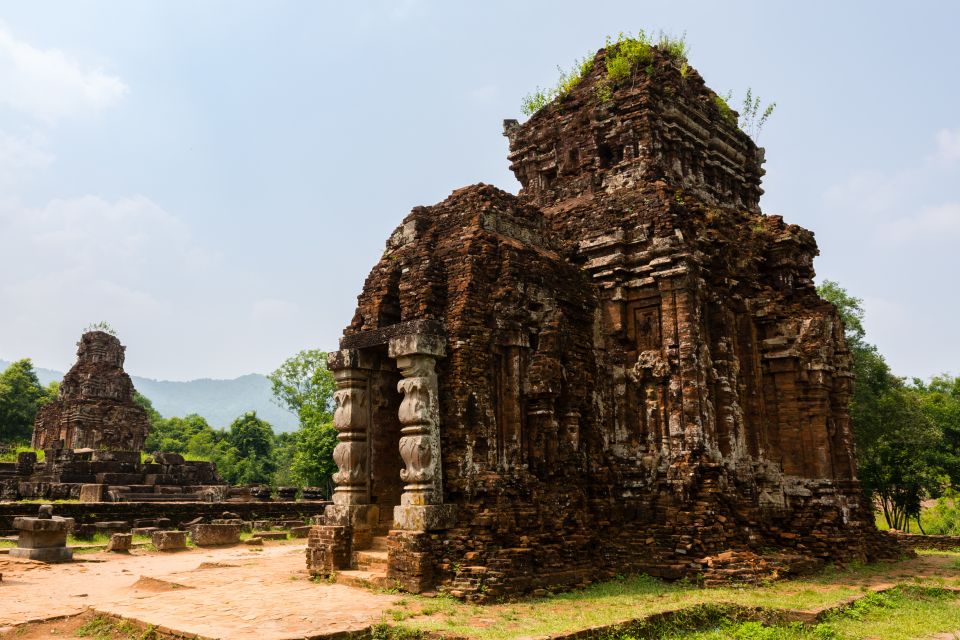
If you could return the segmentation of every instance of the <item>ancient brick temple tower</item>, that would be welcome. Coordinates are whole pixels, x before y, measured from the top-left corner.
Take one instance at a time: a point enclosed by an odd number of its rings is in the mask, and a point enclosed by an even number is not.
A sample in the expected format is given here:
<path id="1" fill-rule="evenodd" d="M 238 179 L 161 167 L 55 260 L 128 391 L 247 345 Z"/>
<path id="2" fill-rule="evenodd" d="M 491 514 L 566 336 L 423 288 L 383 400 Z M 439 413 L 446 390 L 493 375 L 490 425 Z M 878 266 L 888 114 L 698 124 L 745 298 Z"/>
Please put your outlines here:
<path id="1" fill-rule="evenodd" d="M 83 334 L 78 344 L 77 361 L 63 379 L 57 400 L 41 408 L 36 419 L 33 440 L 34 449 L 79 449 L 84 448 L 135 451 L 142 450 L 150 428 L 147 413 L 133 401 L 134 389 L 130 378 L 123 370 L 125 348 L 115 336 L 102 331 L 90 331 Z"/>
<path id="2" fill-rule="evenodd" d="M 853 381 L 838 312 L 815 293 L 812 261 L 818 250 L 811 232 L 759 212 L 762 151 L 720 109 L 699 75 L 655 48 L 652 64 L 605 99 L 598 97 L 605 52 L 572 93 L 540 110 L 527 123 L 505 122 L 513 170 L 523 187 L 518 197 L 484 184 L 463 188 L 436 206 L 415 208 L 387 241 L 386 252 L 367 278 L 354 318 L 329 363 L 337 378 L 335 503 L 312 535 L 307 562 L 316 574 L 348 569 L 375 535 L 388 531 L 387 576 L 413 591 L 443 586 L 465 596 L 495 596 L 555 585 L 573 585 L 634 570 L 672 578 L 708 571 L 726 549 L 759 554 L 776 550 L 817 562 L 878 557 L 891 552 L 858 488 L 848 406 Z"/>

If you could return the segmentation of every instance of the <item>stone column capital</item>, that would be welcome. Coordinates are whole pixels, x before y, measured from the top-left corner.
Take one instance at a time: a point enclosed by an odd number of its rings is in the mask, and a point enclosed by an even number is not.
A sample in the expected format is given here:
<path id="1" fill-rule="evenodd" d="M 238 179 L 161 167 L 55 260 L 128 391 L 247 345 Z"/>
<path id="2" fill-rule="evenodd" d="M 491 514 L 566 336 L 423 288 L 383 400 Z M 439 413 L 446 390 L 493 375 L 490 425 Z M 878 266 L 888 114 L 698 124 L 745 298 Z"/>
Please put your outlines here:
<path id="1" fill-rule="evenodd" d="M 409 334 L 389 339 L 389 357 L 398 358 L 417 355 L 430 356 L 434 358 L 441 358 L 445 356 L 445 338 L 437 335 L 419 334 Z"/>
<path id="2" fill-rule="evenodd" d="M 375 368 L 374 356 L 367 351 L 358 349 L 340 349 L 340 350 L 329 352 L 327 358 L 327 363 L 328 369 L 334 372 L 347 369 L 371 370 Z"/>

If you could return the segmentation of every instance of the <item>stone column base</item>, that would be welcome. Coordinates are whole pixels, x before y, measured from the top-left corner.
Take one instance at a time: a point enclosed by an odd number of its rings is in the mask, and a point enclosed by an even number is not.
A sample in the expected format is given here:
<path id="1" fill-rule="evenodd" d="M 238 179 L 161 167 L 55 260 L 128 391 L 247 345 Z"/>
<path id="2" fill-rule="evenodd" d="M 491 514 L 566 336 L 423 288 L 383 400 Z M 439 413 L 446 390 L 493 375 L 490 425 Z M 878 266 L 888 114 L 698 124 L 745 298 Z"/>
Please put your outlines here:
<path id="1" fill-rule="evenodd" d="M 360 526 L 374 527 L 378 523 L 379 517 L 379 506 L 369 504 L 359 505 L 341 505 L 333 504 L 327 506 L 325 509 L 323 524 L 335 526 L 351 526 L 355 527 Z"/>
<path id="2" fill-rule="evenodd" d="M 15 557 L 24 558 L 49 563 L 53 563 L 68 562 L 72 560 L 73 550 L 66 547 L 50 547 L 46 548 L 13 548 L 9 550 L 9 555 Z"/>
<path id="3" fill-rule="evenodd" d="M 375 505 L 330 505 L 326 507 L 324 519 L 326 525 L 345 527 L 351 533 L 353 550 L 360 550 L 367 549 L 372 546 L 373 530 L 379 519 L 379 507 Z"/>
<path id="4" fill-rule="evenodd" d="M 394 507 L 394 524 L 397 529 L 409 531 L 428 531 L 449 529 L 455 525 L 456 519 L 455 505 L 446 504 L 438 505 L 402 505 Z"/>

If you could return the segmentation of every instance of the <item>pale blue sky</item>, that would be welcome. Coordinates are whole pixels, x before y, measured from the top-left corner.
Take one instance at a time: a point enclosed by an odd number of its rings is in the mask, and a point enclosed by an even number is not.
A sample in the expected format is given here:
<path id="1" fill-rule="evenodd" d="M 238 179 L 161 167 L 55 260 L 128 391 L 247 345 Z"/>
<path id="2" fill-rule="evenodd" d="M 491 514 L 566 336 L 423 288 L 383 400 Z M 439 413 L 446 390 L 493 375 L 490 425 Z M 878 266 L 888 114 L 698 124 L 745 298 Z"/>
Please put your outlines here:
<path id="1" fill-rule="evenodd" d="M 560 66 L 600 47 L 606 34 L 643 29 L 687 34 L 692 62 L 713 89 L 741 96 L 747 87 L 779 105 L 760 138 L 768 159 L 762 208 L 815 231 L 823 255 L 815 262 L 819 278 L 833 278 L 866 301 L 868 333 L 901 376 L 960 371 L 960 343 L 957 339 L 960 214 L 959 4 L 952 2 L 516 2 L 120 2 L 32 2 L 0 2 L 0 358 L 32 357 L 39 366 L 63 369 L 71 364 L 77 336 L 90 321 L 109 320 L 128 347 L 128 371 L 153 378 L 184 379 L 269 371 L 302 347 L 332 348 L 354 312 L 355 298 L 389 234 L 414 205 L 435 203 L 457 187 L 482 181 L 516 192 L 500 121 L 520 115 L 520 100 L 534 86 L 553 84 Z"/>

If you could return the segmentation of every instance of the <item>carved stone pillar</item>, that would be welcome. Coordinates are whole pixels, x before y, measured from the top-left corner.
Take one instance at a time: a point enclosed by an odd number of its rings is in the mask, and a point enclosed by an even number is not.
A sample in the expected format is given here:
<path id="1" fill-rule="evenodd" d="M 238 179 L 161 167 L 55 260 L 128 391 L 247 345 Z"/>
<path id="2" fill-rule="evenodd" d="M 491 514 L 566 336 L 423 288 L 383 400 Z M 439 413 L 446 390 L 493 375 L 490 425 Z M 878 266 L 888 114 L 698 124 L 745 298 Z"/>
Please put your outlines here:
<path id="1" fill-rule="evenodd" d="M 453 510 L 451 505 L 443 505 L 441 458 L 440 451 L 438 383 L 435 368 L 436 359 L 445 356 L 444 339 L 437 336 L 417 334 L 390 339 L 389 355 L 394 358 L 403 377 L 398 384 L 398 390 L 405 395 L 398 412 L 401 429 L 399 448 L 405 467 L 400 473 L 401 480 L 405 483 L 400 505 L 394 508 L 394 522 L 401 529 L 420 531 L 447 528 L 452 525 Z"/>
<path id="2" fill-rule="evenodd" d="M 334 505 L 352 505 L 369 504 L 369 445 L 368 441 L 369 421 L 368 372 L 358 369 L 341 369 L 334 372 L 337 388 L 334 394 L 335 410 L 333 422 L 338 432 L 338 442 L 332 454 L 339 470 L 332 476 L 336 486 L 333 497 Z"/>
<path id="3" fill-rule="evenodd" d="M 338 443 L 333 452 L 333 458 L 339 470 L 332 476 L 335 486 L 332 505 L 328 506 L 325 512 L 327 524 L 342 526 L 367 526 L 377 521 L 378 513 L 377 507 L 370 504 L 370 489 L 369 444 L 370 414 L 369 382 L 371 365 L 369 357 L 359 350 L 343 350 L 329 354 L 328 363 L 336 381 L 334 425 L 338 432 Z"/>

